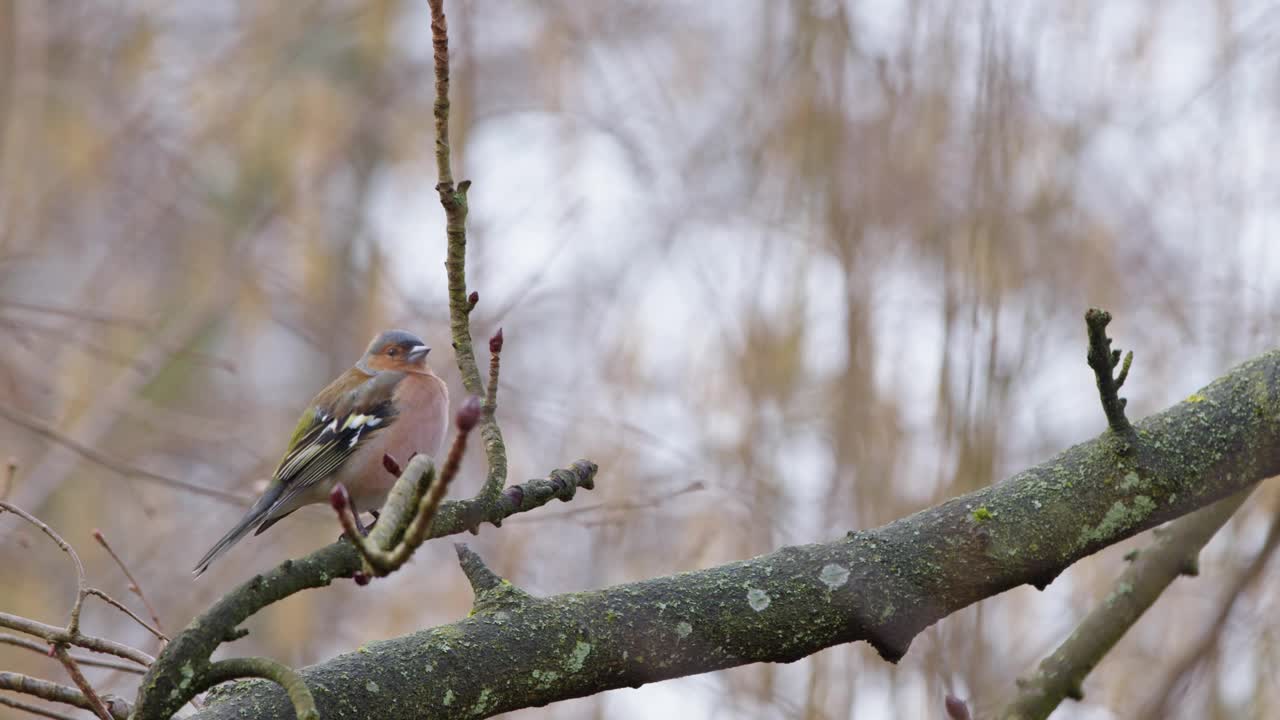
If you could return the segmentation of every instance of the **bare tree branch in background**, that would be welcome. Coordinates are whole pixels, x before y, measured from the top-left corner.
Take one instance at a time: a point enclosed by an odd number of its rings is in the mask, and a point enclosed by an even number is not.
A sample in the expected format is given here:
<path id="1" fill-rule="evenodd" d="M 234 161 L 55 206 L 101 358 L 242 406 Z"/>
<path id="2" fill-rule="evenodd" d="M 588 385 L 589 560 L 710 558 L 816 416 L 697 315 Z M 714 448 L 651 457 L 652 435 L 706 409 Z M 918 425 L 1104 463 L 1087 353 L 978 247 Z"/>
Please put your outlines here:
<path id="1" fill-rule="evenodd" d="M 1141 551 L 1116 581 L 1114 589 L 1102 604 L 1093 610 L 1062 645 L 1044 660 L 1031 678 L 1018 680 L 1018 695 L 999 715 L 1005 720 L 1044 720 L 1066 697 L 1078 701 L 1084 698 L 1083 680 L 1179 575 L 1197 575 L 1197 558 L 1201 549 L 1247 500 L 1255 488 L 1249 487 L 1174 522 L 1152 546 Z"/>
<path id="2" fill-rule="evenodd" d="M 1262 546 L 1244 569 L 1239 572 L 1222 592 L 1219 609 L 1212 621 L 1201 627 L 1198 637 L 1165 671 L 1163 679 L 1150 694 L 1139 717 L 1149 720 L 1171 717 L 1173 708 L 1185 693 L 1187 684 L 1196 670 L 1218 653 L 1224 627 L 1246 591 L 1259 577 L 1280 544 L 1280 516 L 1273 514 L 1269 530 Z"/>
<path id="3" fill-rule="evenodd" d="M 80 620 L 84 602 L 90 596 L 97 597 L 120 610 L 146 628 L 146 623 L 109 595 L 88 585 L 83 564 L 73 547 L 45 523 L 9 503 L 0 501 L 0 514 L 11 513 L 37 528 L 54 542 L 71 560 L 75 568 L 77 584 L 76 596 L 65 628 L 55 628 L 0 612 L 0 626 L 37 636 L 48 642 L 50 654 L 58 659 L 74 682 L 77 688 L 71 688 L 9 672 L 0 672 L 0 688 L 28 694 L 48 700 L 91 710 L 102 720 L 125 719 L 130 711 L 127 704 L 115 698 L 103 698 L 91 685 L 80 670 L 79 657 L 68 652 L 68 646 L 76 646 L 96 652 L 112 653 L 135 661 L 144 666 L 152 659 L 140 651 L 80 633 Z M 18 637 L 6 644 L 26 646 Z"/>

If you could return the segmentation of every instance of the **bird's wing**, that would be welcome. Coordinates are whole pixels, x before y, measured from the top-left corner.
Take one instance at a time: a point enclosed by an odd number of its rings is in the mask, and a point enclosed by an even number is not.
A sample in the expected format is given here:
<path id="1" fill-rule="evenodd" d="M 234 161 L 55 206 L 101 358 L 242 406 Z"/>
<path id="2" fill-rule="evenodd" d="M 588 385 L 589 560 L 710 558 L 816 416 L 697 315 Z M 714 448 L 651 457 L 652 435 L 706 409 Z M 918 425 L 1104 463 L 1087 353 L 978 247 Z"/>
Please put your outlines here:
<path id="1" fill-rule="evenodd" d="M 393 399 L 395 388 L 404 377 L 402 372 L 381 372 L 349 390 L 335 393 L 329 398 L 322 392 L 313 412 L 306 413 L 299 421 L 287 452 L 275 472 L 272 481 L 283 489 L 268 513 L 268 518 L 302 492 L 329 477 L 369 438 L 382 432 L 395 421 L 398 414 Z"/>

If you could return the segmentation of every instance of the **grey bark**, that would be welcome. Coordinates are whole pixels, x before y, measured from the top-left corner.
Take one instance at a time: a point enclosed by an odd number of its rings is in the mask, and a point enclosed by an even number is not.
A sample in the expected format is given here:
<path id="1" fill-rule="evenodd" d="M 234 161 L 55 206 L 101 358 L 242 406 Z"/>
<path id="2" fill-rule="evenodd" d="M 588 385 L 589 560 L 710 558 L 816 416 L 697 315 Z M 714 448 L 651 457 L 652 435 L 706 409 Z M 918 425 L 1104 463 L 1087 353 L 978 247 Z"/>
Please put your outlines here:
<path id="1" fill-rule="evenodd" d="M 463 563 L 477 590 L 476 614 L 460 621 L 370 645 L 302 671 L 325 720 L 366 718 L 485 717 L 510 710 L 754 662 L 789 662 L 834 645 L 865 639 L 891 662 L 903 656 L 914 636 L 936 621 L 975 602 L 1025 583 L 1043 588 L 1069 565 L 1111 544 L 1226 497 L 1280 471 L 1280 352 L 1272 352 L 1242 365 L 1176 406 L 1135 424 L 1135 438 L 1125 441 L 1109 430 L 1007 480 L 872 530 L 851 533 L 830 542 L 787 548 L 750 560 L 592 591 L 533 598 L 494 577 L 463 549 Z M 196 716 L 201 719 L 292 718 L 292 709 L 279 687 L 251 681 L 217 693 L 218 699 Z"/>

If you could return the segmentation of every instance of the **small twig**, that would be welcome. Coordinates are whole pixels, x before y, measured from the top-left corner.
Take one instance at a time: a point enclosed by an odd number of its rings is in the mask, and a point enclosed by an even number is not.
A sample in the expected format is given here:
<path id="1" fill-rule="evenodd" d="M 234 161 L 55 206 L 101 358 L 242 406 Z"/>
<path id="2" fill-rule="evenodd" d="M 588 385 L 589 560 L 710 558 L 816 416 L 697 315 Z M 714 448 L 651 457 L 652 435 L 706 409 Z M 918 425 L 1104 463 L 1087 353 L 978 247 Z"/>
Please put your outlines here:
<path id="1" fill-rule="evenodd" d="M 92 536 L 104 549 L 116 563 L 129 582 L 129 590 L 137 596 L 147 610 L 154 625 L 154 629 L 148 628 L 164 642 L 168 642 L 163 626 L 154 607 L 147 599 L 140 584 L 119 555 L 115 552 L 99 529 L 95 529 Z"/>
<path id="2" fill-rule="evenodd" d="M 51 718 L 55 720 L 78 720 L 78 718 L 51 710 L 44 707 L 26 703 L 6 696 L 0 695 L 0 706 L 8 706 L 26 713 L 42 717 Z"/>
<path id="3" fill-rule="evenodd" d="M 75 688 L 13 672 L 0 671 L 0 690 L 8 690 L 79 708 L 97 713 L 96 709 L 82 692 Z M 112 698 L 111 705 L 107 716 L 108 720 L 127 720 L 128 714 L 124 703 Z M 118 703 L 121 707 L 117 708 Z"/>
<path id="4" fill-rule="evenodd" d="M 73 659 L 82 666 L 97 667 L 128 673 L 141 675 L 145 673 L 145 668 L 126 663 L 107 660 L 101 660 L 85 655 L 72 655 Z M 0 643 L 29 650 L 45 656 L 49 654 L 50 644 L 0 632 Z"/>
<path id="5" fill-rule="evenodd" d="M 65 645 L 53 645 L 54 656 L 62 663 L 68 674 L 87 700 L 93 712 L 99 716 L 100 720 L 113 720 L 111 712 L 83 674 L 78 665 L 67 651 Z"/>
<path id="6" fill-rule="evenodd" d="M 602 518 L 587 518 L 581 521 L 586 527 L 604 523 L 616 522 L 617 515 L 660 507 L 674 499 L 684 495 L 706 490 L 706 486 L 701 480 L 696 480 L 684 486 L 659 495 L 653 495 L 630 500 L 582 505 L 577 505 L 556 513 L 545 513 L 520 519 L 520 524 L 533 524 L 547 522 L 559 522 L 572 518 L 594 514 L 605 516 Z"/>
<path id="7" fill-rule="evenodd" d="M 1088 332 L 1089 348 L 1086 361 L 1094 371 L 1102 405 L 1110 428 L 1129 442 L 1136 438 L 1136 433 L 1125 414 L 1126 399 L 1119 397 L 1118 393 L 1127 378 L 1132 362 L 1132 350 L 1125 355 L 1120 374 L 1116 377 L 1114 370 L 1121 360 L 1121 351 L 1111 349 L 1111 340 L 1106 334 L 1106 328 L 1113 317 L 1107 311 L 1091 307 L 1085 315 Z"/>
<path id="8" fill-rule="evenodd" d="M 283 664 L 265 657 L 227 659 L 213 663 L 203 675 L 202 680 L 203 689 L 207 689 L 219 684 L 240 678 L 261 678 L 269 680 L 281 686 L 289 697 L 298 720 L 319 720 L 320 716 L 312 694 L 299 673 Z"/>
<path id="9" fill-rule="evenodd" d="M 547 478 L 537 478 L 506 488 L 492 507 L 488 516 L 483 519 L 499 527 L 507 517 L 539 507 L 557 498 L 566 503 L 573 499 L 578 488 L 594 490 L 594 478 L 599 466 L 591 461 L 580 459 L 567 468 L 559 468 L 551 472 Z M 472 503 L 472 507 L 484 511 L 484 506 Z"/>
<path id="10" fill-rule="evenodd" d="M 454 547 L 461 569 L 468 580 L 474 592 L 478 595 L 501 585 L 503 580 L 485 564 L 480 556 L 469 548 L 466 543 L 454 543 Z"/>
<path id="11" fill-rule="evenodd" d="M 79 635 L 79 620 L 84 600 L 88 592 L 83 565 L 77 554 L 70 544 L 66 541 L 47 524 L 18 507 L 5 502 L 0 502 L 0 513 L 7 511 L 16 515 L 39 529 L 56 543 L 59 548 L 71 558 L 75 567 L 77 576 L 77 595 L 71 611 L 69 620 L 66 630 L 69 635 L 74 636 Z"/>
<path id="12" fill-rule="evenodd" d="M 460 181 L 455 188 L 451 165 L 449 134 L 449 87 L 450 79 L 448 30 L 443 0 L 427 0 L 430 8 L 436 95 L 433 107 L 436 135 L 436 159 L 439 181 L 436 187 L 446 218 L 446 269 L 450 316 L 450 332 L 460 374 L 467 393 L 490 400 L 492 388 L 487 392 L 478 367 L 472 340 L 469 316 L 480 298 L 475 291 L 468 294 L 465 269 L 466 247 L 467 194 L 471 181 Z M 489 402 L 481 429 L 488 471 L 478 499 L 494 504 L 505 487 L 507 478 L 507 464 L 505 443 L 493 412 L 493 403 Z"/>
<path id="13" fill-rule="evenodd" d="M 163 632 L 148 623 L 126 606 L 98 588 L 89 588 L 85 591 L 87 596 L 93 596 L 98 598 L 125 614 L 163 643 L 167 643 L 169 639 Z"/>
<path id="14" fill-rule="evenodd" d="M 400 568 L 424 541 L 450 483 L 457 474 L 465 448 L 467 436 L 480 419 L 481 409 L 479 399 L 473 396 L 467 399 L 457 413 L 455 424 L 458 430 L 445 461 L 438 475 L 428 482 L 427 490 L 418 501 L 417 509 L 404 532 L 403 538 L 392 548 L 381 547 L 358 531 L 346 488 L 339 484 L 333 490 L 330 500 L 348 537 L 360 551 L 370 572 L 377 576 L 384 576 Z M 428 468 L 426 473 L 434 473 L 434 468 Z"/>

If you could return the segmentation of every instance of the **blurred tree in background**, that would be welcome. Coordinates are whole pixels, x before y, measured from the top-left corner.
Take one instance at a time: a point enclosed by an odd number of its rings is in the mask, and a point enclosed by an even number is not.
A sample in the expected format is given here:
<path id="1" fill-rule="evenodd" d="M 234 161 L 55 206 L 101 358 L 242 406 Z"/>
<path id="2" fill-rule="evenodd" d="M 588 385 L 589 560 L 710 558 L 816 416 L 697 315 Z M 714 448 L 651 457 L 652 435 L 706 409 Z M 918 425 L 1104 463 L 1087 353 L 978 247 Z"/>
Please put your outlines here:
<path id="1" fill-rule="evenodd" d="M 1107 305 L 1143 370 L 1126 388 L 1135 418 L 1178 399 L 1237 361 L 1271 348 L 1280 325 L 1280 252 L 1274 248 L 1277 9 L 1265 1 L 1183 0 L 1144 3 L 902 2 L 675 3 L 470 0 L 452 7 L 454 172 L 477 183 L 471 193 L 471 282 L 484 296 L 472 319 L 478 338 L 506 326 L 502 417 L 515 480 L 539 475 L 573 454 L 600 460 L 602 483 L 591 497 L 483 531 L 475 543 L 498 572 L 536 593 L 561 592 L 696 568 L 878 525 L 999 479 L 1103 428 L 1079 327 L 1085 306 Z M 447 351 L 442 216 L 434 195 L 430 38 L 424 6 L 410 2 L 72 3 L 0 0 L 0 449 L 19 466 L 10 497 L 82 545 L 96 526 L 131 563 L 167 625 L 176 629 L 234 582 L 333 539 L 339 530 L 325 509 L 304 511 L 193 583 L 186 570 L 269 475 L 299 406 L 385 326 L 405 326 Z M 935 717 L 944 691 L 995 703 L 1109 591 L 1128 543 L 1075 566 L 1042 594 L 1023 587 L 949 617 L 923 635 L 899 666 L 885 665 L 866 644 L 838 647 L 789 665 L 754 666 L 514 713 L 512 717 L 650 717 L 669 705 L 686 717 L 816 718 Z M 1060 709 L 1060 718 L 1141 717 L 1164 687 L 1175 692 L 1177 717 L 1271 717 L 1277 708 L 1274 570 L 1260 554 L 1278 499 L 1267 484 L 1203 553 L 1200 579 L 1174 585 L 1089 679 L 1087 701 Z M 254 618 L 240 651 L 300 664 L 466 614 L 471 595 L 446 547 L 427 545 L 410 568 L 356 599 L 350 583 L 288 599 Z M 0 608 L 48 620 L 71 595 L 56 549 L 8 521 L 0 527 Z M 146 648 L 147 636 L 105 608 L 87 607 L 86 625 Z M 53 661 L 0 644 L 0 667 L 48 676 Z M 90 575 L 124 586 L 108 557 L 82 549 Z M 480 459 L 469 457 L 458 493 L 479 487 Z M 110 690 L 135 681 L 100 669 L 89 677 Z M 1209 644 L 1170 629 L 1212 626 Z"/>

